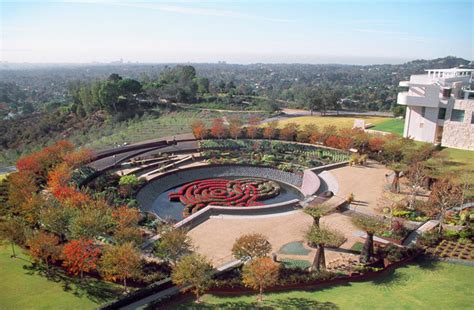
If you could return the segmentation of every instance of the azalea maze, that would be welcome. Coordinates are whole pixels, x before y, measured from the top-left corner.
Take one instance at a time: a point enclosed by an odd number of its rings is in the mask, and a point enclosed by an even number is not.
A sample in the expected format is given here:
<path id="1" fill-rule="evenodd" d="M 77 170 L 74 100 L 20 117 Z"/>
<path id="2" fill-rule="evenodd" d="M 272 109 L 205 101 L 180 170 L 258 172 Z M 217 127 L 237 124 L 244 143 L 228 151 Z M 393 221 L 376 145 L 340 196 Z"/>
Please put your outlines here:
<path id="1" fill-rule="evenodd" d="M 176 192 L 169 193 L 168 197 L 170 201 L 180 201 L 185 207 L 183 211 L 183 217 L 187 217 L 191 214 L 196 212 L 209 205 L 228 206 L 237 207 L 260 206 L 264 205 L 261 201 L 275 197 L 280 194 L 280 185 L 273 181 L 265 179 L 255 178 L 243 178 L 239 179 L 209 179 L 193 181 L 184 185 Z"/>

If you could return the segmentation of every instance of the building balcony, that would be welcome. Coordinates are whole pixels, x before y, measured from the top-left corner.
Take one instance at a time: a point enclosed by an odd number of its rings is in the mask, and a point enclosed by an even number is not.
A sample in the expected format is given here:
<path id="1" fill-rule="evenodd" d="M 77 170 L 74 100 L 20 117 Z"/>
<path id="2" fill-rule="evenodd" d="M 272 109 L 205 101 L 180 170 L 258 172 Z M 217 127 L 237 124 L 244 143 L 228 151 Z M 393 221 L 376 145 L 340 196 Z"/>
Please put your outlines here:
<path id="1" fill-rule="evenodd" d="M 399 83 L 399 87 L 409 87 L 409 85 L 410 81 L 400 81 Z"/>
<path id="2" fill-rule="evenodd" d="M 434 108 L 439 106 L 439 100 L 433 100 L 430 98 L 419 96 L 415 96 L 409 95 L 409 92 L 399 92 L 397 98 L 397 104 L 408 106 L 430 107 Z"/>

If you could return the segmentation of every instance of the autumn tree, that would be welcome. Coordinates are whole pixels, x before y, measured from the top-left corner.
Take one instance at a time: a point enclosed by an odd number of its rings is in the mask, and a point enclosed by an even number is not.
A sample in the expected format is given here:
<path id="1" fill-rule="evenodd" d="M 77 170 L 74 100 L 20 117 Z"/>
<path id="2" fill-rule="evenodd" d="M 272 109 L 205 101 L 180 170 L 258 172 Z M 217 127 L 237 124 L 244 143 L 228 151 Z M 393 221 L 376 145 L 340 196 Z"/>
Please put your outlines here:
<path id="1" fill-rule="evenodd" d="M 278 131 L 278 121 L 272 121 L 268 123 L 267 123 L 264 128 L 263 131 L 263 137 L 267 139 L 273 139 L 277 137 Z"/>
<path id="2" fill-rule="evenodd" d="M 32 175 L 27 172 L 17 172 L 9 175 L 8 178 L 8 204 L 13 207 L 17 207 L 21 205 L 27 201 L 31 196 L 39 190 Z"/>
<path id="3" fill-rule="evenodd" d="M 42 194 L 35 193 L 27 198 L 28 199 L 16 208 L 17 213 L 32 227 L 38 224 L 40 211 L 46 207 L 47 203 Z"/>
<path id="4" fill-rule="evenodd" d="M 199 120 L 195 120 L 191 125 L 191 129 L 194 135 L 197 139 L 202 139 L 205 137 L 206 137 L 207 130 L 206 126 L 203 121 Z"/>
<path id="5" fill-rule="evenodd" d="M 305 124 L 302 129 L 298 131 L 296 138 L 296 141 L 303 143 L 310 143 L 311 141 L 311 137 L 314 133 L 318 132 L 318 129 L 316 125 L 314 124 Z"/>
<path id="6" fill-rule="evenodd" d="M 296 136 L 298 132 L 298 125 L 295 123 L 292 122 L 285 124 L 283 128 L 280 131 L 280 139 L 284 140 L 293 141 L 296 139 Z"/>
<path id="7" fill-rule="evenodd" d="M 67 164 L 65 163 L 61 163 L 48 173 L 48 179 L 47 183 L 49 188 L 54 195 L 56 196 L 55 192 L 60 190 L 64 187 L 68 186 L 72 176 L 72 171 L 71 167 Z"/>
<path id="8" fill-rule="evenodd" d="M 158 257 L 169 263 L 171 266 L 175 266 L 178 260 L 182 257 L 188 255 L 192 252 L 192 242 L 190 238 L 187 234 L 187 231 L 181 228 L 168 228 L 163 231 L 160 238 L 154 245 L 154 254 Z"/>
<path id="9" fill-rule="evenodd" d="M 173 268 L 171 276 L 172 282 L 185 288 L 192 291 L 196 297 L 196 303 L 200 303 L 200 298 L 210 286 L 211 284 L 213 268 L 207 258 L 197 253 L 193 253 L 182 257 Z"/>
<path id="10" fill-rule="evenodd" d="M 137 208 L 125 206 L 120 206 L 113 211 L 112 214 L 113 219 L 114 219 L 118 226 L 126 227 L 137 226 L 141 218 L 141 213 L 139 209 Z"/>
<path id="11" fill-rule="evenodd" d="M 249 125 L 246 127 L 247 135 L 249 138 L 254 139 L 257 137 L 258 133 L 259 127 L 258 127 L 262 119 L 257 116 L 251 116 L 249 120 Z"/>
<path id="12" fill-rule="evenodd" d="M 23 223 L 19 219 L 13 218 L 6 218 L 0 221 L 0 240 L 7 241 L 10 243 L 12 252 L 12 257 L 16 259 L 15 244 L 21 245 L 25 244 L 26 240 L 26 236 L 25 231 L 26 229 Z"/>
<path id="13" fill-rule="evenodd" d="M 136 279 L 141 275 L 142 269 L 142 259 L 139 250 L 131 242 L 113 246 L 111 245 L 106 247 L 100 260 L 99 264 L 101 273 L 107 280 L 116 281 L 122 281 L 126 291 L 127 285 L 127 279 Z"/>
<path id="14" fill-rule="evenodd" d="M 231 137 L 235 139 L 237 139 L 242 133 L 242 121 L 237 117 L 231 117 L 229 120 L 229 132 Z"/>
<path id="15" fill-rule="evenodd" d="M 99 247 L 94 244 L 92 240 L 82 239 L 77 240 L 72 240 L 64 245 L 62 252 L 63 256 L 63 266 L 66 267 L 69 272 L 75 275 L 80 274 L 80 277 L 82 280 L 84 272 L 89 272 L 96 269 L 99 258 L 101 251 Z"/>
<path id="16" fill-rule="evenodd" d="M 257 233 L 251 233 L 249 234 L 245 234 L 239 237 L 234 243 L 232 249 L 232 253 L 236 259 L 241 259 L 246 260 L 255 258 L 260 257 L 268 256 L 272 248 L 269 242 L 266 237 L 261 234 Z"/>
<path id="17" fill-rule="evenodd" d="M 81 165 L 89 161 L 93 156 L 93 151 L 89 149 L 85 148 L 82 148 L 76 151 L 66 153 L 63 158 L 65 164 L 66 164 L 73 169 L 77 168 Z"/>
<path id="18" fill-rule="evenodd" d="M 463 198 L 462 188 L 451 180 L 447 178 L 444 178 L 434 183 L 431 194 L 430 193 L 429 202 L 437 209 L 439 216 L 439 226 L 438 231 L 440 235 L 443 229 L 443 225 L 446 217 L 446 212 L 450 209 L 456 206 L 460 205 Z"/>
<path id="19" fill-rule="evenodd" d="M 410 187 L 409 204 L 409 209 L 413 210 L 415 201 L 417 196 L 420 189 L 423 185 L 426 177 L 424 164 L 421 162 L 416 162 L 408 167 L 407 176 L 409 183 Z"/>
<path id="20" fill-rule="evenodd" d="M 54 262 L 60 257 L 61 249 L 59 245 L 59 238 L 53 234 L 47 233 L 42 231 L 38 231 L 38 232 L 28 239 L 27 244 L 29 248 L 30 255 L 37 261 L 43 261 L 46 265 L 46 267 L 49 271 L 49 264 Z"/>
<path id="21" fill-rule="evenodd" d="M 271 258 L 267 257 L 260 257 L 253 260 L 248 264 L 243 267 L 243 271 L 242 278 L 244 285 L 258 291 L 257 301 L 263 301 L 263 292 L 265 288 L 278 284 L 279 274 L 279 267 L 278 263 L 275 263 Z"/>
<path id="22" fill-rule="evenodd" d="M 212 123 L 211 132 L 212 136 L 219 139 L 225 137 L 226 132 L 226 128 L 225 128 L 223 119 L 221 118 L 215 118 Z"/>

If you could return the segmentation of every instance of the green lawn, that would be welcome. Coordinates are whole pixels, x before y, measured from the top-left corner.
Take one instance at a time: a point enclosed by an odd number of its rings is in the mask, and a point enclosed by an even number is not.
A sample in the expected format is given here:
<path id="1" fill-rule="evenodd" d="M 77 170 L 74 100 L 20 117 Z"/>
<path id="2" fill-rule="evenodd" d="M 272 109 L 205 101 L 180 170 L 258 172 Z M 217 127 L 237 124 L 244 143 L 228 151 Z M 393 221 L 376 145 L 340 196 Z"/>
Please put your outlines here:
<path id="1" fill-rule="evenodd" d="M 349 284 L 313 291 L 296 291 L 284 293 L 266 294 L 264 305 L 271 309 L 473 309 L 474 301 L 474 267 L 444 263 L 436 263 L 424 262 L 418 265 L 412 265 L 396 270 L 393 274 L 375 281 Z M 197 307 L 190 302 L 180 306 L 184 309 L 247 309 L 252 307 L 255 301 L 255 296 L 250 295 L 238 297 L 218 297 L 206 294 L 203 299 L 204 305 Z"/>
<path id="2" fill-rule="evenodd" d="M 402 119 L 391 118 L 377 124 L 373 127 L 369 129 L 375 130 L 393 133 L 400 135 L 403 135 L 404 125 L 404 120 Z"/>
<path id="3" fill-rule="evenodd" d="M 352 128 L 354 124 L 355 119 L 364 119 L 366 124 L 371 123 L 375 125 L 386 121 L 388 119 L 384 117 L 366 116 L 342 116 L 308 116 L 294 117 L 283 119 L 278 121 L 278 127 L 283 128 L 286 124 L 291 123 L 296 123 L 301 127 L 308 124 L 313 124 L 317 126 L 321 129 L 328 125 L 332 125 L 339 129 L 348 128 Z"/>
<path id="4" fill-rule="evenodd" d="M 44 270 L 35 269 L 27 259 L 30 257 L 21 252 L 21 257 L 14 259 L 10 258 L 11 252 L 9 246 L 0 246 L 0 309 L 92 309 L 116 296 L 115 286 L 111 284 L 98 281 L 94 279 L 89 279 L 80 284 L 79 279 L 67 277 L 64 273 L 58 272 L 48 278 L 39 274 L 44 274 Z M 17 247 L 17 251 L 22 252 Z"/>
<path id="5" fill-rule="evenodd" d="M 440 152 L 447 156 L 448 161 L 445 165 L 442 170 L 447 173 L 451 173 L 470 183 L 473 187 L 467 194 L 468 197 L 474 197 L 474 177 L 473 179 L 474 171 L 474 151 L 464 150 L 450 148 L 446 148 Z"/>

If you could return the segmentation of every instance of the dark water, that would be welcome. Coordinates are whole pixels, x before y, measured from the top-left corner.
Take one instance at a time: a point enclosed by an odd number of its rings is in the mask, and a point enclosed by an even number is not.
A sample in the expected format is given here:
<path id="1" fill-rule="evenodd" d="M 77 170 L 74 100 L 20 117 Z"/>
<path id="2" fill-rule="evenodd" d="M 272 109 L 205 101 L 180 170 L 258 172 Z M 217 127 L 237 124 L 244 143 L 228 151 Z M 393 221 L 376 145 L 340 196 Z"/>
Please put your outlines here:
<path id="1" fill-rule="evenodd" d="M 153 203 L 152 210 L 161 218 L 167 220 L 175 221 L 179 221 L 183 219 L 182 214 L 183 209 L 184 211 L 184 205 L 180 202 L 171 202 L 168 198 L 168 194 L 172 192 L 176 192 L 180 187 L 188 182 L 182 184 L 175 187 L 169 189 L 158 196 Z M 273 181 L 281 185 L 280 194 L 272 198 L 265 200 L 258 201 L 266 205 L 283 202 L 294 199 L 299 199 L 303 198 L 302 194 L 296 189 L 288 185 L 275 181 Z M 225 177 L 225 179 L 231 179 L 244 178 L 246 177 Z"/>

